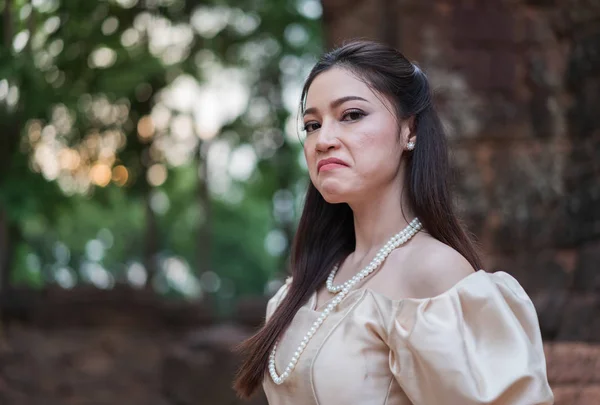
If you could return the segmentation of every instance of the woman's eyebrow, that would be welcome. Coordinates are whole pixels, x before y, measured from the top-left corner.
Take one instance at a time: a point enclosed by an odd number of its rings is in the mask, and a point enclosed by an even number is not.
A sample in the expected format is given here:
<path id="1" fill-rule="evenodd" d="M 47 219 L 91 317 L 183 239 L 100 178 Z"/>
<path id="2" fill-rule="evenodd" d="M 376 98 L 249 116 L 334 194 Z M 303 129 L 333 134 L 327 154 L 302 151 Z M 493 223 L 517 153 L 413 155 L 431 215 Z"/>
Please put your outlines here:
<path id="1" fill-rule="evenodd" d="M 330 108 L 333 109 L 348 101 L 357 100 L 368 102 L 369 101 L 359 96 L 345 96 L 334 100 L 330 103 Z M 305 110 L 303 115 L 312 114 L 316 113 L 319 110 L 315 107 L 310 107 Z"/>

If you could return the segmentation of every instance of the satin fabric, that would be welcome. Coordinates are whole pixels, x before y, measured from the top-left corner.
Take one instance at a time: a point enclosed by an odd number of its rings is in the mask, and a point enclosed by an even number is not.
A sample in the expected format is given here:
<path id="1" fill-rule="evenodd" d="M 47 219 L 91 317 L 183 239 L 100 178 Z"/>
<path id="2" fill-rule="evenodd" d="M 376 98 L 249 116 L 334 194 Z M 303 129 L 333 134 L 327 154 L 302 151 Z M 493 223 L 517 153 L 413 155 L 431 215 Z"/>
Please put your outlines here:
<path id="1" fill-rule="evenodd" d="M 328 317 L 310 341 L 289 378 L 281 385 L 275 385 L 267 372 L 262 384 L 270 405 L 338 405 L 342 404 L 365 405 L 467 405 L 471 404 L 546 405 L 553 403 L 553 395 L 547 380 L 545 359 L 536 311 L 529 297 L 513 277 L 503 272 L 489 273 L 481 270 L 466 277 L 445 293 L 431 298 L 392 300 L 367 288 L 354 289 Z M 316 293 L 300 309 L 279 342 L 275 360 L 279 373 L 285 368 L 303 337 L 326 305 L 316 308 Z M 267 320 L 285 295 L 290 284 L 290 278 L 269 301 L 267 308 Z"/>

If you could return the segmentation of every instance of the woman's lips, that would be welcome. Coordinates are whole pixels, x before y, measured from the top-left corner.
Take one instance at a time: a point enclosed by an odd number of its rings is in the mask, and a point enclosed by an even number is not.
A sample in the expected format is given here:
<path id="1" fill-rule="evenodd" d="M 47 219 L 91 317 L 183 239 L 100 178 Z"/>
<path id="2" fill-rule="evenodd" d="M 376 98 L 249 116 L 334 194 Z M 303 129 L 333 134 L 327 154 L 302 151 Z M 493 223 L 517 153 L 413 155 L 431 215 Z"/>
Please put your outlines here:
<path id="1" fill-rule="evenodd" d="M 319 172 L 328 171 L 338 168 L 340 168 L 347 167 L 347 166 L 342 164 L 336 163 L 328 163 L 323 165 L 319 168 Z"/>
<path id="2" fill-rule="evenodd" d="M 324 159 L 318 162 L 317 166 L 318 172 L 332 170 L 336 168 L 345 167 L 349 166 L 344 162 L 344 161 L 338 158 L 333 157 L 325 159 Z"/>

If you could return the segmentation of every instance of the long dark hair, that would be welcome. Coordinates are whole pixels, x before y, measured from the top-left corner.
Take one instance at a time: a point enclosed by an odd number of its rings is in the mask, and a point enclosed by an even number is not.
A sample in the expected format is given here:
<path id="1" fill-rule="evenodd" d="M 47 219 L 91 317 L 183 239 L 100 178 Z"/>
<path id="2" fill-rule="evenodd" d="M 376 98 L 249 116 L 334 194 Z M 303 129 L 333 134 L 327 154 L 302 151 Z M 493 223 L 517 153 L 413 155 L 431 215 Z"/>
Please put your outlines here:
<path id="1" fill-rule="evenodd" d="M 349 70 L 377 92 L 389 98 L 396 107 L 396 116 L 400 119 L 414 117 L 417 145 L 412 152 L 405 154 L 406 162 L 405 191 L 412 209 L 430 235 L 455 249 L 465 257 L 476 270 L 481 268 L 481 261 L 473 242 L 455 214 L 449 186 L 449 165 L 447 141 L 441 122 L 432 104 L 432 96 L 428 81 L 424 73 L 395 49 L 380 43 L 365 41 L 357 41 L 349 43 L 323 55 L 311 71 L 303 87 L 301 107 L 302 111 L 309 87 L 317 75 L 335 66 Z M 266 372 L 270 350 L 292 320 L 299 308 L 306 303 L 310 295 L 324 283 L 332 267 L 355 249 L 354 221 L 351 209 L 346 203 L 334 204 L 327 203 L 311 182 L 308 189 L 302 214 L 292 247 L 291 258 L 292 282 L 286 295 L 267 323 L 253 336 L 240 345 L 239 350 L 246 355 L 235 382 L 235 389 L 241 397 L 249 397 L 261 384 Z"/>

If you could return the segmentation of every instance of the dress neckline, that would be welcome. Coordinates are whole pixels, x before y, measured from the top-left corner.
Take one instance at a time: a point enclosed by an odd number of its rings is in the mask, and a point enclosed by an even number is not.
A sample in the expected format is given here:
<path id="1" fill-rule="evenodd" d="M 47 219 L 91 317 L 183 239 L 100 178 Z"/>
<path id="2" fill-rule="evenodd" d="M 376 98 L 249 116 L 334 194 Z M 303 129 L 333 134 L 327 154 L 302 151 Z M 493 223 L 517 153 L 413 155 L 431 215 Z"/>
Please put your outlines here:
<path id="1" fill-rule="evenodd" d="M 375 291 L 368 287 L 359 287 L 349 292 L 347 296 L 343 299 L 346 300 L 351 296 L 359 292 L 365 293 L 367 292 L 373 295 L 380 296 L 387 300 L 394 302 L 412 301 L 413 302 L 423 302 L 440 299 L 444 297 L 471 281 L 472 279 L 477 278 L 481 275 L 486 275 L 490 276 L 496 274 L 505 272 L 500 271 L 493 273 L 489 273 L 482 269 L 480 269 L 464 277 L 447 290 L 435 296 L 424 298 L 411 298 L 409 297 L 397 299 L 391 299 L 381 293 Z M 307 304 L 304 306 L 311 311 L 320 313 L 325 306 L 336 296 L 334 295 L 318 307 L 317 306 L 317 292 L 315 289 L 311 294 Z"/>

